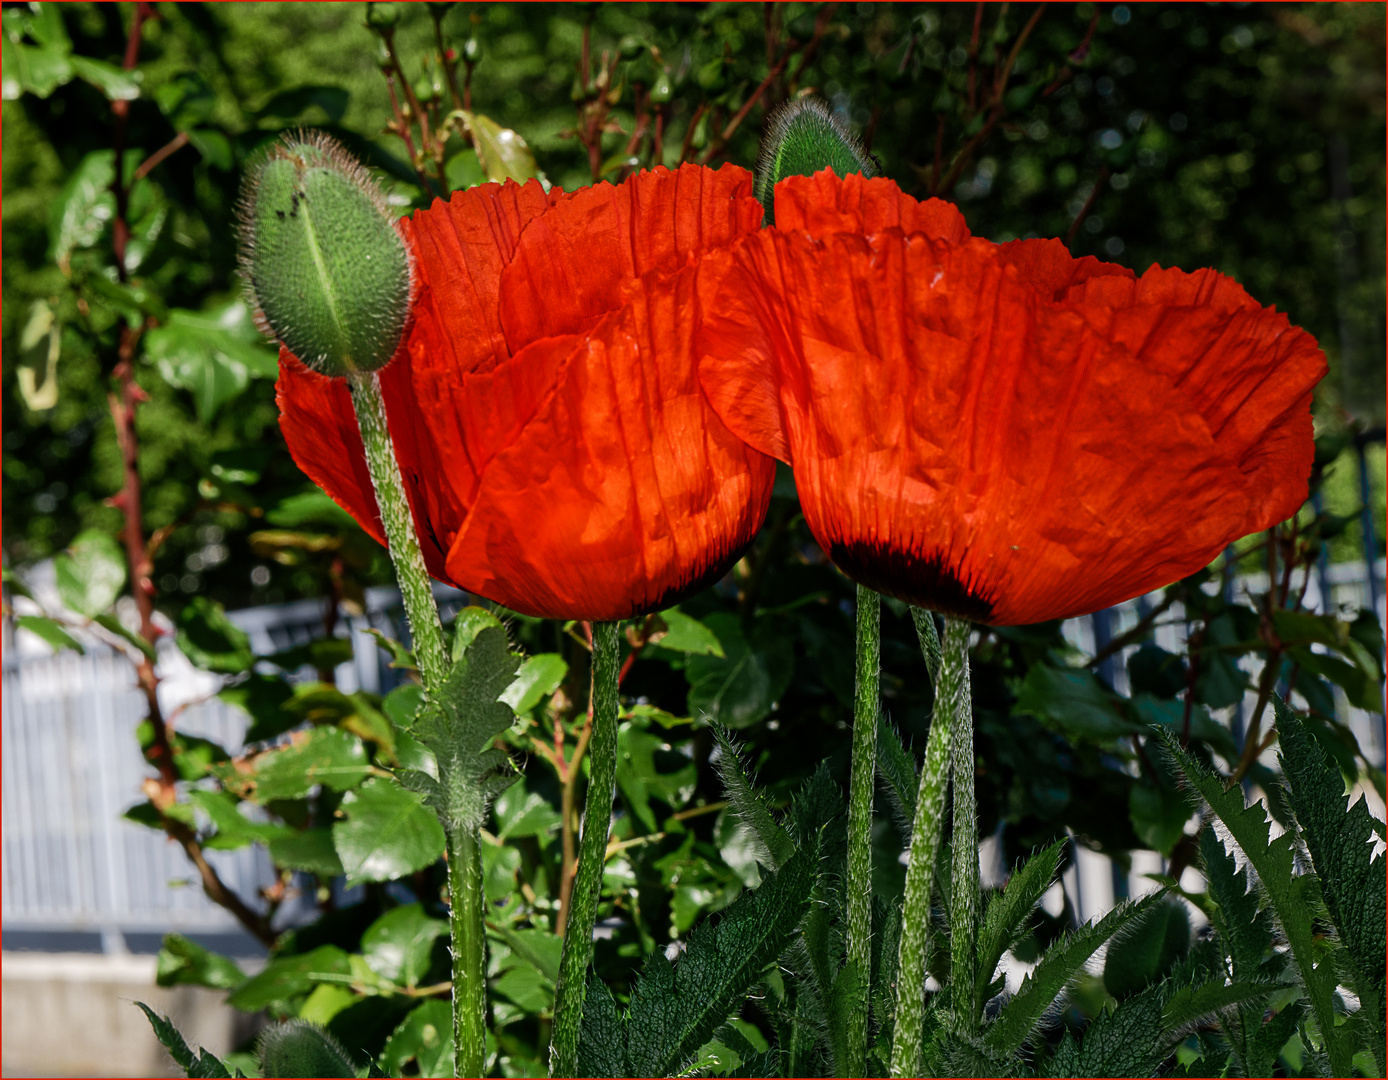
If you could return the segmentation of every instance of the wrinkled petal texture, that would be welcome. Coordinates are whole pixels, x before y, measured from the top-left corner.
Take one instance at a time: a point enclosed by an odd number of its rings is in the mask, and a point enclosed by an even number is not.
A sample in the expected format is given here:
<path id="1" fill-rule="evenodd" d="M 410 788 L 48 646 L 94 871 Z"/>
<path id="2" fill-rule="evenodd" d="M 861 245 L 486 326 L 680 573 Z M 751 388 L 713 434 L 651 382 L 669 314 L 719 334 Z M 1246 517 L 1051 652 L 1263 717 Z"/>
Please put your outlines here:
<path id="1" fill-rule="evenodd" d="M 1326 364 L 1313 338 L 1215 272 L 1151 269 L 1142 276 L 1089 258 L 1074 260 L 1057 240 L 997 245 L 969 237 L 956 210 L 935 200 L 909 211 L 893 184 L 823 175 L 784 181 L 777 187 L 776 226 L 705 263 L 700 280 L 710 314 L 699 337 L 703 386 L 727 425 L 753 447 L 793 464 L 805 519 L 828 554 L 851 578 L 914 604 L 996 625 L 1027 624 L 1094 611 L 1169 583 L 1208 564 L 1228 542 L 1294 514 L 1305 499 L 1313 452 L 1310 395 Z"/>
<path id="2" fill-rule="evenodd" d="M 699 259 L 757 230 L 762 213 L 745 170 L 686 167 L 641 174 L 620 186 L 600 185 L 568 195 L 529 184 L 483 185 L 417 214 L 406 230 L 423 284 L 404 358 L 380 374 L 390 428 L 431 575 L 530 615 L 601 620 L 617 619 L 666 606 L 724 575 L 757 533 L 770 497 L 775 463 L 732 435 L 707 404 L 690 347 L 701 312 L 697 281 Z M 299 465 L 377 537 L 381 535 L 348 391 L 282 356 L 280 394 L 283 427 Z"/>

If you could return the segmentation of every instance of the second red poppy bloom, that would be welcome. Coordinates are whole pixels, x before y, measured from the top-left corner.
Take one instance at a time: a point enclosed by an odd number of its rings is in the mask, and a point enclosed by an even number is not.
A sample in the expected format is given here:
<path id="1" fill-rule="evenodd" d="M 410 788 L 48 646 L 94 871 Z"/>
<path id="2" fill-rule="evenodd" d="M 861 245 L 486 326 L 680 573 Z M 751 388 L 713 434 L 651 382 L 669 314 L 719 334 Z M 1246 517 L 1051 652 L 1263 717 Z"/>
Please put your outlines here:
<path id="1" fill-rule="evenodd" d="M 834 562 L 859 583 L 930 609 L 995 625 L 1023 624 L 1093 612 L 1203 568 L 1230 541 L 1290 517 L 1304 501 L 1313 452 L 1310 395 L 1326 364 L 1313 338 L 1217 272 L 1150 269 L 1143 275 L 1089 258 L 1073 259 L 1058 241 L 1036 240 L 997 245 L 971 237 L 957 209 L 937 199 L 920 204 L 887 181 L 825 173 L 783 180 L 776 190 L 776 226 L 704 264 L 707 318 L 701 334 L 703 384 L 722 419 L 750 445 L 793 465 L 806 522 Z"/>
<path id="2" fill-rule="evenodd" d="M 699 258 L 757 230 L 762 214 L 744 170 L 686 167 L 640 174 L 620 186 L 600 185 L 568 195 L 529 184 L 488 185 L 461 192 L 402 223 L 422 287 L 405 353 L 380 373 L 389 425 L 431 575 L 526 614 L 610 621 L 665 606 L 723 575 L 754 536 L 764 516 L 774 476 L 774 463 L 730 433 L 710 408 L 699 386 L 691 348 L 700 308 L 695 282 Z M 299 466 L 379 539 L 383 537 L 346 387 L 311 373 L 282 349 L 278 397 L 286 440 Z"/>

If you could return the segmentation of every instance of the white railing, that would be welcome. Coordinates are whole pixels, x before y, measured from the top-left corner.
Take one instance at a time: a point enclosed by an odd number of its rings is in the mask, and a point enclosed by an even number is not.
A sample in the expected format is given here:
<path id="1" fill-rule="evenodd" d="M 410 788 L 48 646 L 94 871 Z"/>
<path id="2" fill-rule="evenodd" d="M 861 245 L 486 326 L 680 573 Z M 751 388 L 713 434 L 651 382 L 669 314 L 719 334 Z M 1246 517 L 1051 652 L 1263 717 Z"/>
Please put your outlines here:
<path id="1" fill-rule="evenodd" d="M 148 771 L 132 735 L 145 714 L 130 662 L 95 642 L 84 657 L 70 652 L 53 655 L 28 634 L 18 634 L 5 622 L 3 716 L 3 918 L 6 929 L 121 931 L 227 932 L 238 929 L 232 916 L 206 898 L 182 850 L 161 833 L 122 819 L 122 813 L 142 800 L 141 785 Z M 167 638 L 160 646 L 161 706 L 177 719 L 177 730 L 211 739 L 233 752 L 241 748 L 247 723 L 245 714 L 214 697 L 221 678 L 195 670 Z M 335 671 L 341 689 L 388 690 L 398 678 L 365 628 L 393 631 L 398 622 L 398 593 L 390 589 L 368 590 L 365 614 L 339 620 L 335 633 L 353 643 L 354 658 Z M 1137 895 L 1153 887 L 1143 875 L 1163 869 L 1158 855 L 1137 852 L 1126 882 L 1105 857 L 1082 850 L 1076 866 L 1067 871 L 1064 888 L 1084 918 L 1107 909 L 1117 894 Z M 234 612 L 229 617 L 247 632 L 257 653 L 264 654 L 322 636 L 322 602 L 303 602 Z M 258 903 L 258 890 L 273 881 L 272 867 L 262 848 L 207 854 L 227 885 L 249 902 Z M 1137 622 L 1143 601 L 1135 601 L 1065 625 L 1066 638 L 1091 655 L 1097 638 L 1110 639 Z M 1333 605 L 1368 606 L 1369 592 L 1364 563 L 1329 566 L 1325 579 Z M 1352 708 L 1340 697 L 1341 718 L 1350 725 L 1369 759 L 1382 767 L 1385 747 L 1383 718 Z M 1179 606 L 1163 615 L 1156 642 L 1174 653 L 1184 648 L 1186 629 Z M 311 916 L 311 898 L 301 896 L 282 907 L 277 926 Z M 1126 650 L 1104 669 L 1117 690 L 1127 691 Z M 435 589 L 447 616 L 461 606 L 464 594 L 440 586 Z M 1321 579 L 1314 572 L 1307 594 L 1308 608 L 1322 608 Z M 985 878 L 1003 873 L 985 840 L 983 855 Z M 1267 585 L 1256 578 L 1239 579 L 1238 588 L 1256 592 Z M 1379 619 L 1385 620 L 1380 590 Z"/>

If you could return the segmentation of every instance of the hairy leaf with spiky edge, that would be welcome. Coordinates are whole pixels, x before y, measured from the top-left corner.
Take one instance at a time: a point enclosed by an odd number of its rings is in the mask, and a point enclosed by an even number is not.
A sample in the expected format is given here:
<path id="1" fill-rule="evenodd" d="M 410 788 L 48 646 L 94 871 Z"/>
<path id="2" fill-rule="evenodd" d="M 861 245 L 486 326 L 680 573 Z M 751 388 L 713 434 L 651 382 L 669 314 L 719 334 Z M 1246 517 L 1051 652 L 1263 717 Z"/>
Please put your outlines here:
<path id="1" fill-rule="evenodd" d="M 871 980 L 871 1002 L 872 1016 L 880 1031 L 890 1031 L 894 1017 L 898 954 L 902 925 L 902 908 L 897 904 L 888 904 L 879 897 L 873 897 L 873 950 Z"/>
<path id="2" fill-rule="evenodd" d="M 1165 1028 L 1174 1033 L 1243 1003 L 1260 1001 L 1283 988 L 1280 984 L 1264 982 L 1238 982 L 1225 984 L 1217 979 L 1193 985 L 1182 986 L 1169 992 L 1162 1010 L 1162 1021 Z"/>
<path id="3" fill-rule="evenodd" d="M 626 1042 L 625 1019 L 609 988 L 589 969 L 577 1053 L 577 1077 L 619 1077 L 625 1075 L 624 1050 Z"/>
<path id="4" fill-rule="evenodd" d="M 780 1053 L 773 1047 L 765 1052 L 744 1060 L 738 1068 L 729 1072 L 718 1074 L 730 1078 L 762 1078 L 776 1076 L 780 1065 Z"/>
<path id="5" fill-rule="evenodd" d="M 1245 807 L 1242 791 L 1237 785 L 1227 790 L 1220 779 L 1181 748 L 1175 736 L 1163 729 L 1157 733 L 1165 748 L 1190 783 L 1223 824 L 1259 878 L 1290 947 L 1324 1040 L 1334 1075 L 1350 1076 L 1354 1047 L 1350 1031 L 1336 1027 L 1334 1002 L 1336 980 L 1334 955 L 1325 955 L 1318 964 L 1312 913 L 1323 903 L 1315 874 L 1296 874 L 1294 839 L 1290 832 L 1271 840 L 1265 807 L 1260 803 Z"/>
<path id="6" fill-rule="evenodd" d="M 1388 913 L 1385 904 L 1383 856 L 1373 856 L 1371 816 L 1363 796 L 1347 810 L 1341 775 L 1300 720 L 1280 699 L 1273 699 L 1280 741 L 1279 760 L 1289 783 L 1292 805 L 1320 880 L 1329 915 L 1360 974 L 1354 987 L 1366 1009 L 1373 1008 L 1381 1019 L 1385 982 L 1385 958 L 1388 954 Z"/>
<path id="7" fill-rule="evenodd" d="M 814 853 L 799 850 L 781 869 L 768 876 L 757 890 L 745 893 L 716 920 L 695 930 L 678 962 L 672 965 L 661 951 L 649 958 L 633 990 L 627 1018 L 626 1072 L 628 1076 L 666 1076 L 678 1071 L 731 1013 L 764 968 L 780 954 L 790 940 L 808 907 L 815 877 Z"/>
<path id="8" fill-rule="evenodd" d="M 845 808 L 842 793 L 829 774 L 827 763 L 821 763 L 793 799 L 789 816 L 789 827 L 796 847 L 806 850 L 819 850 L 821 859 L 832 866 L 843 857 L 843 841 L 842 830 L 828 830 L 829 824 L 842 815 Z"/>
<path id="9" fill-rule="evenodd" d="M 1069 841 L 1064 838 L 1033 854 L 1012 875 L 1001 892 L 993 894 L 989 900 L 978 938 L 979 975 L 981 980 L 991 980 L 1004 953 L 1022 937 L 1035 907 L 1054 879 L 1062 847 Z M 977 1016 L 983 1004 L 982 1000 L 973 1002 L 974 1015 Z"/>
<path id="10" fill-rule="evenodd" d="M 398 774 L 402 785 L 423 795 L 451 834 L 457 830 L 481 828 L 493 798 L 519 777 L 506 752 L 492 747 L 492 741 L 514 723 L 514 711 L 498 698 L 514 681 L 521 658 L 510 650 L 505 629 L 495 617 L 481 608 L 468 608 L 461 612 L 455 625 L 455 661 L 441 690 L 425 704 L 409 733 L 434 753 L 439 777 L 408 769 Z"/>
<path id="11" fill-rule="evenodd" d="M 771 869 L 778 869 L 788 861 L 796 849 L 789 834 L 775 819 L 762 793 L 755 788 L 748 776 L 738 748 L 724 728 L 716 726 L 714 730 L 720 751 L 717 764 L 729 803 L 735 815 L 747 831 L 754 855 L 759 862 Z"/>
<path id="12" fill-rule="evenodd" d="M 1096 922 L 1090 922 L 1065 935 L 1048 949 L 1035 968 L 1026 978 L 1015 996 L 1003 1006 L 996 1020 L 984 1028 L 984 1042 L 994 1054 L 1009 1056 L 1017 1052 L 1029 1037 L 1044 1014 L 1097 949 L 1132 919 L 1149 909 L 1165 895 L 1162 890 L 1136 900 L 1119 904 Z"/>
<path id="13" fill-rule="evenodd" d="M 903 744 L 898 734 L 884 713 L 879 713 L 876 763 L 878 774 L 895 822 L 906 845 L 910 844 L 915 813 L 918 783 L 918 772 L 914 758 Z"/>
<path id="14" fill-rule="evenodd" d="M 1233 980 L 1279 982 L 1287 965 L 1287 956 L 1274 948 L 1275 925 L 1267 910 L 1260 906 L 1260 892 L 1251 886 L 1246 873 L 1228 853 L 1211 827 L 1201 833 L 1200 845 L 1209 892 L 1215 903 L 1210 916 L 1220 945 L 1227 957 Z M 1232 1051 L 1245 1076 L 1270 1075 L 1278 1054 L 1293 1033 L 1303 1009 L 1293 1002 L 1265 1024 L 1263 1006 L 1256 1001 L 1240 1003 L 1235 1016 L 1226 1025 Z"/>
<path id="15" fill-rule="evenodd" d="M 1102 1012 L 1083 1033 L 1074 1062 L 1064 1075 L 1071 1077 L 1146 1077 L 1154 1075 L 1165 1054 L 1162 1015 L 1163 986 L 1158 985 L 1125 1000 L 1112 1012 Z"/>
<path id="16" fill-rule="evenodd" d="M 231 1074 L 220 1060 L 200 1047 L 196 1057 L 171 1021 L 166 1017 L 159 1016 L 142 1002 L 135 1002 L 137 1006 L 144 1012 L 160 1042 L 179 1066 L 190 1077 L 229 1078 Z M 242 1075 L 238 1069 L 237 1076 Z"/>

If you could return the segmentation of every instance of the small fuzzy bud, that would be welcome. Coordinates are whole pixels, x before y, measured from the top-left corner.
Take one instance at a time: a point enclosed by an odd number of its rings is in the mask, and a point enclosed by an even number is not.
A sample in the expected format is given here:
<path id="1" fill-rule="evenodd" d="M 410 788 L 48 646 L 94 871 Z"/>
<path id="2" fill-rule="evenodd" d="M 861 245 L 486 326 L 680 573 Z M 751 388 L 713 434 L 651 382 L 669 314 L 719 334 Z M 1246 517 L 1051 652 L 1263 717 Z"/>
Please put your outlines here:
<path id="1" fill-rule="evenodd" d="M 379 370 L 395 355 L 407 326 L 413 291 L 413 261 L 379 189 L 366 170 L 336 142 L 318 131 L 289 135 L 244 179 L 240 205 L 241 269 L 250 286 L 258 325 L 319 374 L 338 376 Z"/>
<path id="2" fill-rule="evenodd" d="M 335 1039 L 320 1027 L 305 1021 L 295 1019 L 264 1029 L 257 1041 L 262 1076 L 269 1078 L 306 1077 L 356 1077 L 357 1070 L 347 1053 Z"/>
<path id="3" fill-rule="evenodd" d="M 871 178 L 880 170 L 843 121 L 835 115 L 822 99 L 807 97 L 787 102 L 774 111 L 767 120 L 757 163 L 754 193 L 765 209 L 765 225 L 774 225 L 774 189 L 776 184 L 787 176 L 800 175 L 810 176 L 828 166 L 841 178 L 855 172 Z"/>

